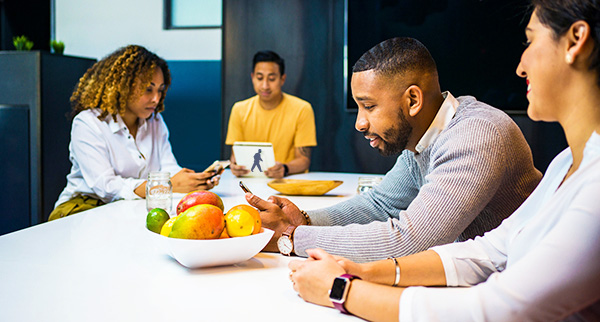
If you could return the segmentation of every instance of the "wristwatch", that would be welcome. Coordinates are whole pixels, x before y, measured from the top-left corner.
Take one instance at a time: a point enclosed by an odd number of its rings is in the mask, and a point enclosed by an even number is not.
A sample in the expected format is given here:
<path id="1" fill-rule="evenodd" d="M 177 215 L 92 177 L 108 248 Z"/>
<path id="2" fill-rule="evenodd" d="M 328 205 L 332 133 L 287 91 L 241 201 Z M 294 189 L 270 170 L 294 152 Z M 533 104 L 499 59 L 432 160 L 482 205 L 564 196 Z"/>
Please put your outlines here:
<path id="1" fill-rule="evenodd" d="M 288 176 L 289 174 L 289 167 L 285 164 L 283 164 L 284 172 L 284 176 Z"/>
<path id="2" fill-rule="evenodd" d="M 356 279 L 360 279 L 360 277 L 348 274 L 344 274 L 334 279 L 332 287 L 329 293 L 329 297 L 335 308 L 342 312 L 342 313 L 349 314 L 349 313 L 344 306 L 351 283 L 352 280 Z"/>
<path id="3" fill-rule="evenodd" d="M 282 235 L 277 241 L 277 245 L 279 250 L 281 254 L 288 256 L 292 253 L 294 248 L 293 246 L 293 242 L 292 235 L 296 227 L 292 225 L 291 225 L 286 228 L 286 229 L 282 234 Z"/>

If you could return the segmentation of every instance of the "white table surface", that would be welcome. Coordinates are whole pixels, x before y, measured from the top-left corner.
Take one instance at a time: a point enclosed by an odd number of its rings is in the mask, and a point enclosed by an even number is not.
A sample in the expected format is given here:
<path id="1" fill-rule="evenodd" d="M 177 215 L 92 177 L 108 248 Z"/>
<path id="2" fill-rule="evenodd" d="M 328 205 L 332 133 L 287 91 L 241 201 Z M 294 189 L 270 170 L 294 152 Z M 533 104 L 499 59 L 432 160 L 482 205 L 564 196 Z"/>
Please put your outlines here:
<path id="1" fill-rule="evenodd" d="M 288 277 L 287 263 L 292 259 L 275 253 L 260 253 L 250 260 L 235 265 L 209 268 L 187 269 L 158 248 L 145 226 L 146 209 L 144 200 L 116 202 L 81 213 L 0 236 L 0 321 L 305 321 L 335 321 L 358 319 L 333 310 L 304 302 L 294 291 Z M 322 197 L 299 196 L 288 196 L 302 209 L 309 210 L 328 206 L 350 198 L 356 194 L 358 174 L 312 172 L 291 177 L 302 179 L 344 180 L 343 184 Z M 234 205 L 246 203 L 236 178 L 228 170 L 222 175 L 221 184 L 212 190 L 222 197 L 226 210 Z M 271 179 L 261 178 L 242 179 L 253 193 L 265 199 L 276 192 L 265 184 Z M 183 195 L 176 194 L 173 201 L 174 207 Z"/>

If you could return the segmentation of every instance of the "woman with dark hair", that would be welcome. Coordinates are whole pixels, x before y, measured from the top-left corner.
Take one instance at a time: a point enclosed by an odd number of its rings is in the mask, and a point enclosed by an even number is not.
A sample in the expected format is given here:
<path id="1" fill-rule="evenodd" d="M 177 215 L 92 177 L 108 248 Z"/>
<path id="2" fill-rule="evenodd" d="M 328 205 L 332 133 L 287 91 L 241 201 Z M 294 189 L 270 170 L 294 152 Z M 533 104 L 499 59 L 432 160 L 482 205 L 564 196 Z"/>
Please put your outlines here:
<path id="1" fill-rule="evenodd" d="M 192 170 L 180 168 L 173 154 L 169 140 L 169 132 L 160 114 L 164 109 L 164 99 L 171 80 L 170 73 L 166 61 L 141 46 L 131 45 L 119 49 L 95 64 L 83 75 L 71 97 L 74 117 L 71 131 L 70 158 L 72 165 L 71 171 L 67 178 L 67 185 L 61 194 L 48 220 L 53 220 L 120 199 L 145 198 L 146 177 L 150 171 L 168 171 L 173 175 L 171 179 L 174 192 L 184 193 L 200 189 L 210 189 L 218 183 L 218 177 L 211 180 L 212 173 L 196 173 Z"/>
<path id="2" fill-rule="evenodd" d="M 458 321 L 481 320 L 513 321 L 600 320 L 600 140 L 600 0 L 533 0 L 533 13 L 526 29 L 527 45 L 516 73 L 527 80 L 528 116 L 537 121 L 560 122 L 570 146 L 554 159 L 537 188 L 523 204 L 497 228 L 474 240 L 434 247 L 424 252 L 409 256 L 362 264 L 332 256 L 319 249 L 307 250 L 311 260 L 290 262 L 290 278 L 300 296 L 307 301 L 326 306 L 333 306 L 369 320 L 432 321 Z"/>

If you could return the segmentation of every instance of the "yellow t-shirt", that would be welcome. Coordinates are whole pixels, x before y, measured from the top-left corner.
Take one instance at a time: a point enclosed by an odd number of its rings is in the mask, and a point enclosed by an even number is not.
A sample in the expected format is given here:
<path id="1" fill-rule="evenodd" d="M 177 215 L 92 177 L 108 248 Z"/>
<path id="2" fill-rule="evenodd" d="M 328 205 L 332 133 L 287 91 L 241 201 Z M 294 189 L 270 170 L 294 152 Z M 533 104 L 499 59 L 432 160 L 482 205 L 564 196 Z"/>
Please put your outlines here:
<path id="1" fill-rule="evenodd" d="M 280 104 L 274 109 L 266 110 L 261 107 L 258 95 L 234 104 L 230 116 L 226 141 L 226 145 L 232 145 L 237 141 L 272 142 L 276 161 L 286 163 L 294 159 L 296 147 L 316 146 L 316 129 L 313 110 L 310 103 L 291 95 L 283 93 L 283 98 Z"/>

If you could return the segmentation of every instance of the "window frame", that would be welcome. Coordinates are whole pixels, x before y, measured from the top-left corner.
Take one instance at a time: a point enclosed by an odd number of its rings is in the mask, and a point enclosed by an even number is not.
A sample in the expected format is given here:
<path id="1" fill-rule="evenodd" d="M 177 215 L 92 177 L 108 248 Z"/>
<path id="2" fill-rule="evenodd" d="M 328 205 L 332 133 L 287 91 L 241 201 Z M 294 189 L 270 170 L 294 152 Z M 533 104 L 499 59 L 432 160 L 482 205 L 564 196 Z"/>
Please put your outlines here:
<path id="1" fill-rule="evenodd" d="M 163 0 L 163 29 L 168 30 L 204 29 L 219 29 L 223 28 L 223 17 L 222 17 L 221 21 L 221 25 L 197 25 L 181 26 L 177 26 L 173 25 L 172 16 L 172 0 Z M 223 8 L 221 14 L 223 16 L 224 12 Z M 222 0 L 222 9 L 224 5 L 224 4 Z"/>

